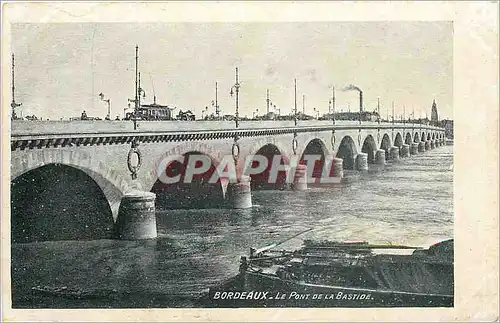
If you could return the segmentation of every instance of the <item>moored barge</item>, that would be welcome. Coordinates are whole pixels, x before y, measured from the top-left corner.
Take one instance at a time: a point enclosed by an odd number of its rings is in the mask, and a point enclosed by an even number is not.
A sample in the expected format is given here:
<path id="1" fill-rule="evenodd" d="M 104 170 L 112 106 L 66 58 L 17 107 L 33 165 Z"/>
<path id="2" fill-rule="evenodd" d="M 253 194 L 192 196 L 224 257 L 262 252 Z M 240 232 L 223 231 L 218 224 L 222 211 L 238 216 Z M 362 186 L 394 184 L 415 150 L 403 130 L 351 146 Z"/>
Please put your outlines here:
<path id="1" fill-rule="evenodd" d="M 388 245 L 376 245 L 365 242 L 342 242 L 305 240 L 302 248 L 294 251 L 274 250 L 272 246 L 256 250 L 251 248 L 249 256 L 241 257 L 240 274 L 228 284 L 211 290 L 210 297 L 213 306 L 228 307 L 452 307 L 454 298 L 453 259 L 453 239 L 434 244 L 428 248 Z"/>

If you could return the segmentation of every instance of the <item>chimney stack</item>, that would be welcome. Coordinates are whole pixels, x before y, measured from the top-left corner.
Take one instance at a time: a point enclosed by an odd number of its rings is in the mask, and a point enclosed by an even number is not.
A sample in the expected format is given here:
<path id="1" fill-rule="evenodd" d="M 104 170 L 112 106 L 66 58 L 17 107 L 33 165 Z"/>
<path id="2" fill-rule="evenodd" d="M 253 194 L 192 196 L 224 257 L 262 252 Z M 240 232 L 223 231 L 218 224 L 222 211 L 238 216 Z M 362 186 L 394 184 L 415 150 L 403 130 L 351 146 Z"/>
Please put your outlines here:
<path id="1" fill-rule="evenodd" d="M 363 95 L 362 91 L 359 91 L 360 109 L 360 113 L 363 112 Z"/>

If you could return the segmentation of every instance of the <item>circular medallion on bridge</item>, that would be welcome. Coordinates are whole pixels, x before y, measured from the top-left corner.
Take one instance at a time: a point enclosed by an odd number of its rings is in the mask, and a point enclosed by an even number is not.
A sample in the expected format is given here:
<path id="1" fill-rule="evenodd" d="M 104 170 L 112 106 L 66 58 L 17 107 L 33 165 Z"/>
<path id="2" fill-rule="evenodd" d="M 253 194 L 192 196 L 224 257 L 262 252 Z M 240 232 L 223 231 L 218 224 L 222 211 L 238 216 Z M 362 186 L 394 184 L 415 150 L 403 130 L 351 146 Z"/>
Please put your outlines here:
<path id="1" fill-rule="evenodd" d="M 138 146 L 133 146 L 129 151 L 127 158 L 127 164 L 128 168 L 131 173 L 132 179 L 136 179 L 137 177 L 137 173 L 141 166 L 142 160 L 142 155 L 140 151 L 137 147 Z M 136 165 L 133 165 L 132 161 L 133 155 L 137 155 L 137 161 Z"/>
<path id="2" fill-rule="evenodd" d="M 292 141 L 292 148 L 295 155 L 297 153 L 298 143 L 297 139 L 295 137 Z"/>
<path id="3" fill-rule="evenodd" d="M 362 133 L 358 134 L 358 144 L 361 145 L 361 134 Z"/>
<path id="4" fill-rule="evenodd" d="M 232 150 L 232 154 L 234 159 L 238 159 L 240 152 L 240 148 L 238 143 L 236 141 L 234 144 L 233 142 Z"/>

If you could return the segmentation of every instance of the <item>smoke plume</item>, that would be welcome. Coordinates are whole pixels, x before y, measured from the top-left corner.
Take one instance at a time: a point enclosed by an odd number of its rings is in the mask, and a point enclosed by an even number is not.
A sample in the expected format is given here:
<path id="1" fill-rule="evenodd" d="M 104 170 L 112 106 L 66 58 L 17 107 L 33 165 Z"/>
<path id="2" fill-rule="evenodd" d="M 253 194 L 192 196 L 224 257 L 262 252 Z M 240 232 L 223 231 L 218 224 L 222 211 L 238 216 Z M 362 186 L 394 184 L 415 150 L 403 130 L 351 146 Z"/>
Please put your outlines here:
<path id="1" fill-rule="evenodd" d="M 351 85 L 345 87 L 342 91 L 355 91 L 355 90 L 360 92 L 361 94 L 362 90 L 360 88 L 352 84 L 349 84 Z"/>

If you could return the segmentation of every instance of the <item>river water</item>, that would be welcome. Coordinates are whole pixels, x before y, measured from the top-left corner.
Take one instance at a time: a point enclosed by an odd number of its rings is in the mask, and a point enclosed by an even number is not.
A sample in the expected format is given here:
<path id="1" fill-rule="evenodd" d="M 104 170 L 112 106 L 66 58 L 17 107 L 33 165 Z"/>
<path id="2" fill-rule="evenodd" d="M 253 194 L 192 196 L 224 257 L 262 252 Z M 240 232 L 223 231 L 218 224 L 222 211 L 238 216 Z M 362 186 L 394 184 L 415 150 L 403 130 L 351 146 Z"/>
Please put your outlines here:
<path id="1" fill-rule="evenodd" d="M 346 172 L 345 182 L 339 186 L 311 188 L 304 192 L 280 191 L 253 191 L 254 208 L 246 210 L 213 209 L 195 210 L 172 210 L 157 212 L 158 239 L 145 241 L 96 240 L 90 241 L 53 241 L 12 244 L 12 271 L 13 307 L 42 307 L 65 308 L 92 307 L 183 307 L 200 306 L 191 299 L 207 288 L 237 273 L 240 256 L 248 253 L 249 247 L 261 247 L 287 238 L 307 229 L 312 230 L 283 244 L 280 248 L 298 248 L 303 239 L 358 240 L 373 242 L 427 246 L 442 239 L 453 237 L 453 146 L 446 146 L 394 163 L 387 164 L 384 170 L 372 170 L 365 174 Z M 32 287 L 63 292 L 55 294 L 71 296 L 45 296 L 32 291 Z M 73 295 L 86 295 L 83 300 Z"/>

